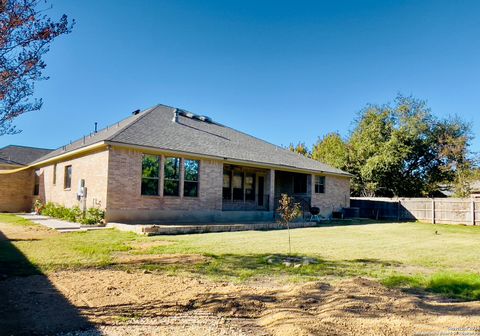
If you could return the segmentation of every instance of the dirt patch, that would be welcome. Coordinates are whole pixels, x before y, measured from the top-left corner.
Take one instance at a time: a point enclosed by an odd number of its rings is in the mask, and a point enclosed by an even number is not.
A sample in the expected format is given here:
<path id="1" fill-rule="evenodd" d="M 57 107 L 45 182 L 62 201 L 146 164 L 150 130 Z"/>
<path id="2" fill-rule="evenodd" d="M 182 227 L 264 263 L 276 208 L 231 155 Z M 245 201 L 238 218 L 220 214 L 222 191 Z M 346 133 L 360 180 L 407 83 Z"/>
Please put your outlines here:
<path id="1" fill-rule="evenodd" d="M 203 335 L 356 335 L 410 335 L 416 332 L 432 332 L 447 331 L 451 328 L 474 327 L 480 324 L 480 302 L 459 303 L 440 301 L 430 298 L 423 298 L 388 289 L 374 281 L 358 278 L 331 284 L 320 282 L 283 285 L 272 281 L 270 287 L 258 286 L 253 282 L 245 284 L 220 283 L 191 278 L 158 274 L 130 273 L 117 270 L 85 270 L 81 271 L 65 271 L 52 274 L 47 278 L 83 315 L 96 324 L 105 335 L 139 335 L 148 334 L 147 329 L 162 334 L 195 334 L 189 330 L 201 330 Z M 32 290 L 41 291 L 37 277 L 25 277 L 20 285 L 16 279 L 8 279 L 0 282 L 0 286 L 7 290 L 21 292 Z"/>
<path id="2" fill-rule="evenodd" d="M 164 254 L 160 255 L 144 254 L 133 254 L 126 252 L 128 253 L 119 253 L 115 258 L 115 263 L 122 264 L 184 264 L 197 264 L 202 263 L 210 259 L 201 255 L 193 254 L 189 255 L 183 254 Z"/>
<path id="3" fill-rule="evenodd" d="M 158 240 L 152 240 L 154 241 L 133 242 L 129 245 L 133 248 L 132 249 L 144 251 L 152 248 L 164 246 L 167 246 L 175 244 L 175 242 Z"/>

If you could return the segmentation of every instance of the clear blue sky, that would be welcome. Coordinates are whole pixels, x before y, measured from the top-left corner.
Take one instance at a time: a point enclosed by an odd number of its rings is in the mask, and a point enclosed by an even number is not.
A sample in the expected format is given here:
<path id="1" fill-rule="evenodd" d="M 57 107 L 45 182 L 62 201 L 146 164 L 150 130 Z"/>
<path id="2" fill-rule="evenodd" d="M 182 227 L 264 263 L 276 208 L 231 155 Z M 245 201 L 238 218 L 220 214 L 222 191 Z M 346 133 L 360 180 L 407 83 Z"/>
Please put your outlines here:
<path id="1" fill-rule="evenodd" d="M 19 118 L 16 123 L 24 132 L 17 135 L 0 137 L 0 145 L 16 144 L 56 148 L 91 131 L 96 120 L 101 128 L 125 117 L 138 108 L 143 109 L 159 103 L 180 107 L 199 114 L 205 114 L 222 123 L 280 145 L 303 141 L 310 145 L 327 132 L 336 131 L 346 135 L 356 112 L 369 103 L 383 103 L 391 101 L 399 92 L 427 100 L 434 113 L 441 116 L 456 113 L 473 124 L 476 135 L 480 135 L 479 99 L 480 95 L 480 1 L 288 1 L 124 1 L 50 0 L 54 7 L 48 14 L 56 18 L 65 13 L 77 21 L 73 33 L 55 41 L 47 58 L 46 73 L 52 78 L 36 85 L 36 96 L 45 99 L 42 111 L 27 114 Z M 480 140 L 477 136 L 472 149 L 480 152 Z"/>

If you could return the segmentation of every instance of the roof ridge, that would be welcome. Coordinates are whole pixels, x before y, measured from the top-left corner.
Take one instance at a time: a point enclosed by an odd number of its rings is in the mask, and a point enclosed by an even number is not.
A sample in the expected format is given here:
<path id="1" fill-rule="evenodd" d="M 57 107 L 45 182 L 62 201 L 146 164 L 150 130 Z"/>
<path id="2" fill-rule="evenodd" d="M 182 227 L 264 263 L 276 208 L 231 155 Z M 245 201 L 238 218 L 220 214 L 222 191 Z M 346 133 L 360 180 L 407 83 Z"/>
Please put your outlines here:
<path id="1" fill-rule="evenodd" d="M 158 104 L 154 106 L 144 110 L 145 111 L 139 112 L 140 116 L 133 120 L 132 122 L 128 123 L 115 132 L 104 140 L 105 141 L 111 140 L 118 135 L 135 124 L 140 120 L 144 118 L 147 115 L 154 111 L 160 104 Z"/>

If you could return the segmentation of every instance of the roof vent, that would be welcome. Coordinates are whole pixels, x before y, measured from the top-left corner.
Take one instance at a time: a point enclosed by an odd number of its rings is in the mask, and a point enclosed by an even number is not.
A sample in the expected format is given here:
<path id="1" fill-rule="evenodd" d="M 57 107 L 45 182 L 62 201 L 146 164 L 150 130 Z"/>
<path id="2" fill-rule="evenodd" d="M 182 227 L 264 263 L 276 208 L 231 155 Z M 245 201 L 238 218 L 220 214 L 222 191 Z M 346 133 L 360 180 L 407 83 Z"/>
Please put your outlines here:
<path id="1" fill-rule="evenodd" d="M 138 115 L 140 113 L 140 109 L 136 109 L 138 110 L 133 111 L 132 114 L 133 115 Z"/>
<path id="2" fill-rule="evenodd" d="M 175 122 L 175 120 L 178 121 L 178 116 L 182 116 L 193 120 L 197 120 L 209 123 L 213 123 L 213 122 L 211 118 L 207 116 L 199 115 L 180 109 L 175 109 L 174 112 L 174 120 L 171 120 Z"/>
<path id="3" fill-rule="evenodd" d="M 176 107 L 173 111 L 173 115 L 172 122 L 177 123 L 178 121 L 179 110 Z"/>
<path id="4" fill-rule="evenodd" d="M 212 123 L 212 119 L 210 117 L 206 116 L 199 116 L 199 118 L 198 116 L 199 120 L 209 123 Z"/>

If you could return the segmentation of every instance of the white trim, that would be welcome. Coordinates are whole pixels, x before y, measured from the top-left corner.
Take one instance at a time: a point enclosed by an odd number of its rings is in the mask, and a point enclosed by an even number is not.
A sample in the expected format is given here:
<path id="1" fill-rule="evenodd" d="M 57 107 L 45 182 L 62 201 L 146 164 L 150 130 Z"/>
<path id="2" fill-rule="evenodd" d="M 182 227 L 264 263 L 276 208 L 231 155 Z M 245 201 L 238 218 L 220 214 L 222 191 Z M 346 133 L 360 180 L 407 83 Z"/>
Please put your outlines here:
<path id="1" fill-rule="evenodd" d="M 88 146 L 82 147 L 72 151 L 66 152 L 62 154 L 47 159 L 30 165 L 27 167 L 34 167 L 44 165 L 51 162 L 55 161 L 81 153 L 103 147 L 107 145 L 105 141 L 102 141 Z"/>

